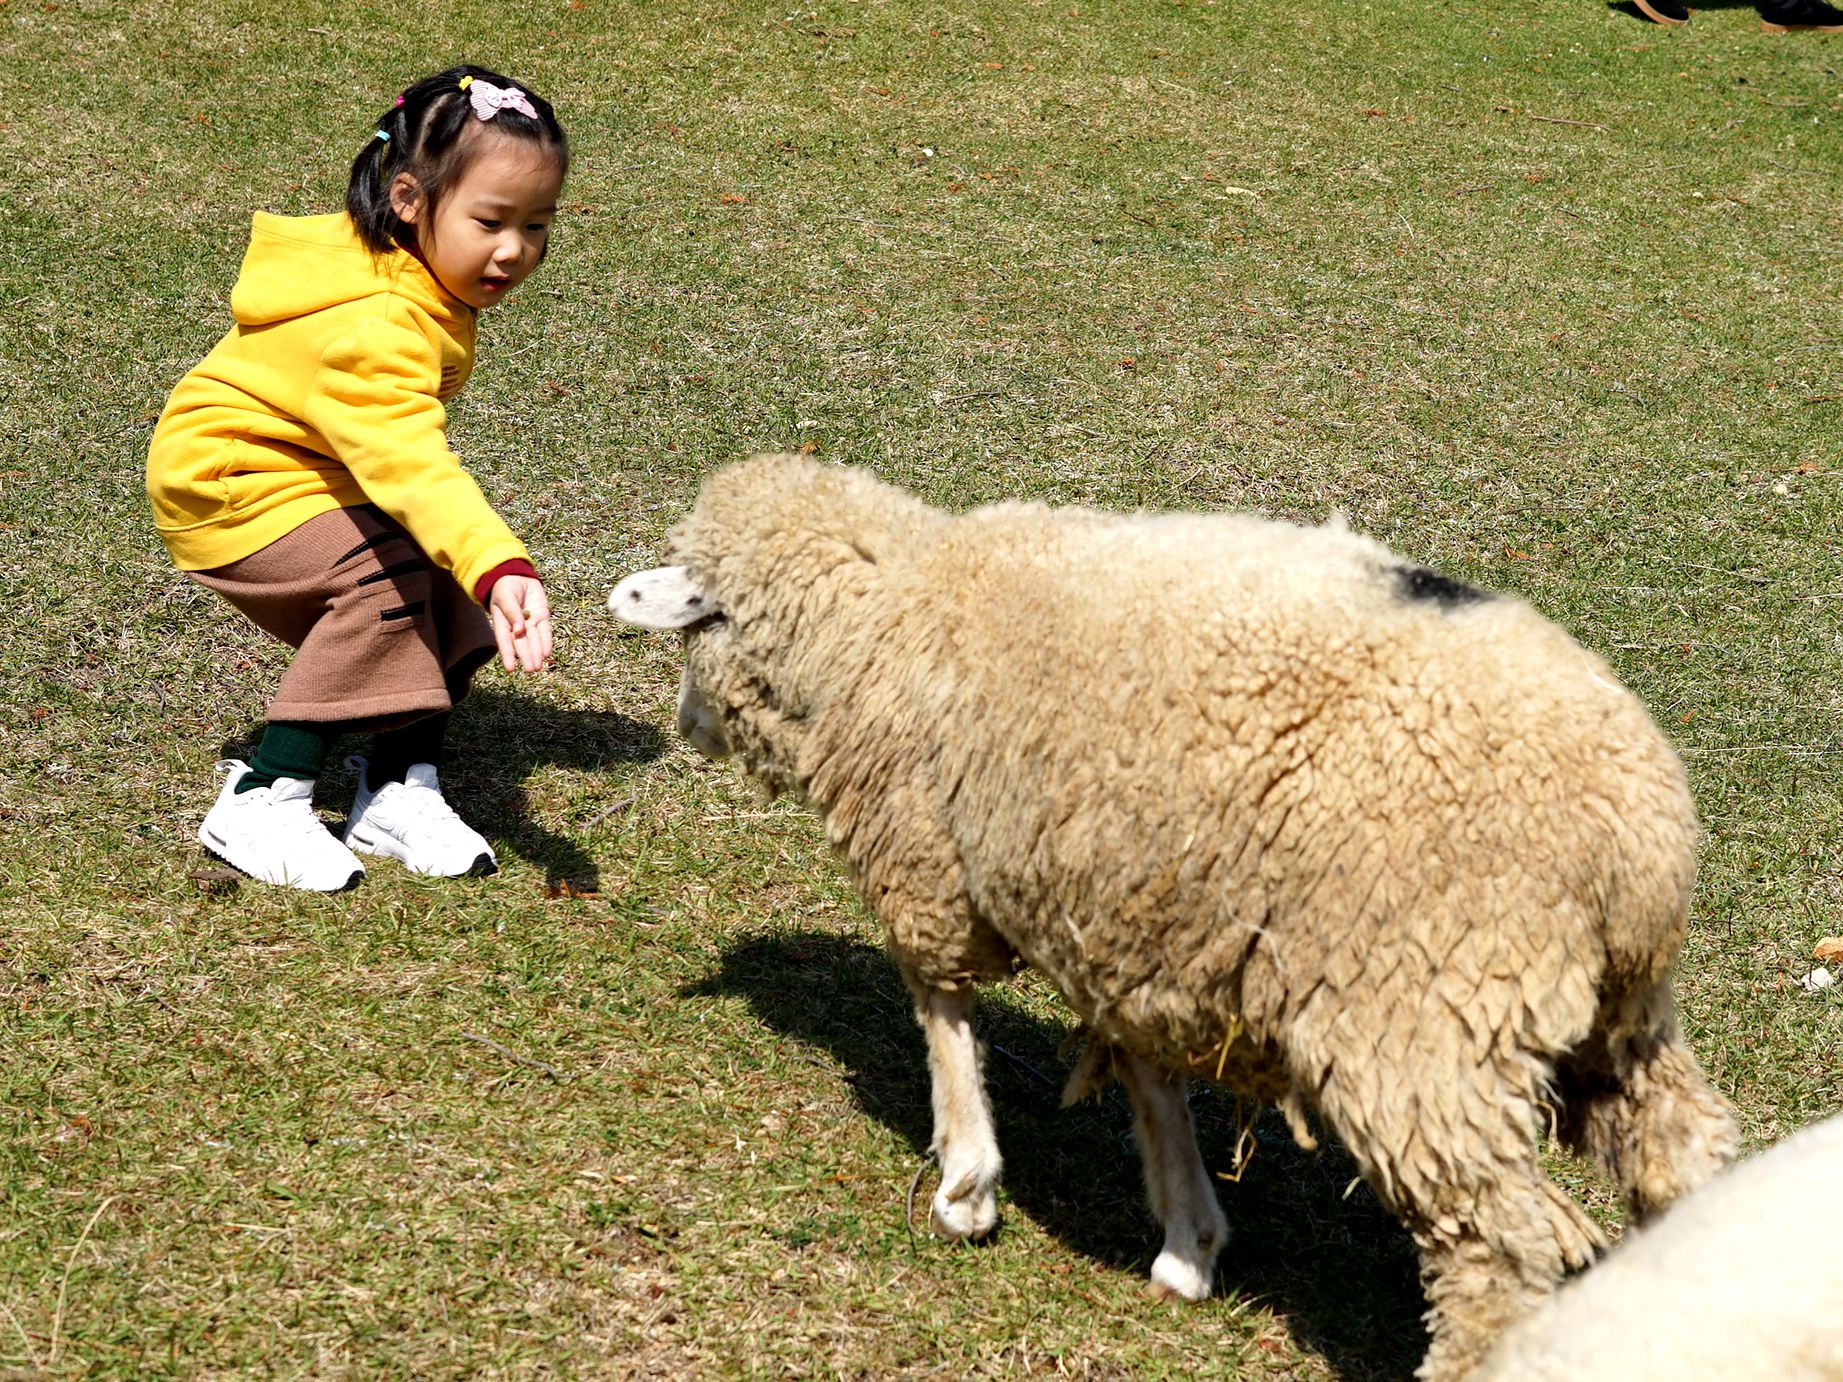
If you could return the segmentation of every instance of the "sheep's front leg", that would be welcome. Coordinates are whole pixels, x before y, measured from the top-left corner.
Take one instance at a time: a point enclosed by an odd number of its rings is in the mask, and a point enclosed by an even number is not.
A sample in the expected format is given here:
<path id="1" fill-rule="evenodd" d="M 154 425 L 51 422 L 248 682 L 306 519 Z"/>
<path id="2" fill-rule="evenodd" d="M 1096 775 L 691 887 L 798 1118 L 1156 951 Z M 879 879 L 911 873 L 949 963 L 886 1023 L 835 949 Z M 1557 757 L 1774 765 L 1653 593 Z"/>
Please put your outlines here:
<path id="1" fill-rule="evenodd" d="M 1175 1295 L 1195 1302 L 1211 1293 L 1215 1260 L 1227 1237 L 1228 1227 L 1213 1185 L 1200 1156 L 1182 1078 L 1170 1076 L 1128 1054 L 1118 1068 L 1135 1113 L 1135 1136 L 1143 1162 L 1149 1205 L 1166 1230 L 1163 1248 L 1152 1268 L 1149 1290 L 1160 1299 Z"/>
<path id="2" fill-rule="evenodd" d="M 1002 1167 L 972 1024 L 975 992 L 970 984 L 950 990 L 929 989 L 918 1000 L 917 1016 L 926 1036 L 932 1085 L 934 1128 L 932 1148 L 941 1166 L 941 1184 L 931 1204 L 931 1228 L 941 1238 L 980 1240 L 990 1235 L 998 1220 L 996 1190 Z"/>

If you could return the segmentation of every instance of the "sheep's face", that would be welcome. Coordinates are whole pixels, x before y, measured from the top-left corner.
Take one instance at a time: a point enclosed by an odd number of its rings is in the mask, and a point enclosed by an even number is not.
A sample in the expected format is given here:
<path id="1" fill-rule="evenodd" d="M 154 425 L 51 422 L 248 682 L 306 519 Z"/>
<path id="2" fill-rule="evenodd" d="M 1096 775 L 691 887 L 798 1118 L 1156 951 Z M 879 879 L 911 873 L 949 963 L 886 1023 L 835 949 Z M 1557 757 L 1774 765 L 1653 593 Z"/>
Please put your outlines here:
<path id="1" fill-rule="evenodd" d="M 702 688 L 697 672 L 699 645 L 713 632 L 712 625 L 721 622 L 721 610 L 707 598 L 685 567 L 673 566 L 636 573 L 623 580 L 609 596 L 609 610 L 623 621 L 654 630 L 682 629 L 686 637 L 686 662 L 682 673 L 677 715 L 677 730 L 700 752 L 711 758 L 725 758 L 732 752 L 717 706 Z"/>
<path id="2" fill-rule="evenodd" d="M 715 759 L 727 758 L 732 750 L 723 733 L 720 718 L 714 705 L 703 693 L 693 672 L 693 662 L 688 648 L 687 660 L 682 673 L 677 712 L 677 727 L 681 735 L 705 756 Z"/>

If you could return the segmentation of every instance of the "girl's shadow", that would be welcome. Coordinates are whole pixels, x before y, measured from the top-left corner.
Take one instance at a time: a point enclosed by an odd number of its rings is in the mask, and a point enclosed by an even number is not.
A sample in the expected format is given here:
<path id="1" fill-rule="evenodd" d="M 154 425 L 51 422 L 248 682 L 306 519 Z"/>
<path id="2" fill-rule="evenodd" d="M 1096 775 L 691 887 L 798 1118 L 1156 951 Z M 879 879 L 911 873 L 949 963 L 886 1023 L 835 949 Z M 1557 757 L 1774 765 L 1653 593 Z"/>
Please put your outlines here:
<path id="1" fill-rule="evenodd" d="M 1280 1117 L 1270 1112 L 1253 1120 L 1253 1156 L 1244 1158 L 1239 1181 L 1220 1183 L 1231 1238 L 1218 1264 L 1218 1294 L 1257 1299 L 1287 1318 L 1295 1339 L 1320 1353 L 1350 1382 L 1400 1382 L 1409 1377 L 1426 1347 L 1416 1256 L 1407 1234 L 1359 1181 L 1349 1156 L 1321 1131 L 1327 1149 L 1312 1156 L 1297 1150 Z M 1099 1100 L 1064 1111 L 1058 1098 L 1066 1068 L 1057 1051 L 1071 1028 L 1031 1014 L 1000 987 L 982 989 L 979 1027 L 988 1048 L 985 1064 L 1005 1165 L 1004 1189 L 1010 1213 L 1022 1212 L 1069 1247 L 1130 1275 L 1144 1277 L 1159 1246 L 1159 1233 L 1146 1207 L 1128 1105 L 1117 1085 Z M 685 993 L 742 996 L 770 1028 L 831 1053 L 864 1111 L 902 1135 L 920 1158 L 932 1139 L 930 1094 L 924 1045 L 899 974 L 882 950 L 818 931 L 755 936 L 730 946 L 717 972 Z M 1221 1174 L 1235 1164 L 1241 1128 L 1235 1098 L 1213 1088 L 1193 1087 L 1191 1101 L 1206 1164 Z"/>
<path id="2" fill-rule="evenodd" d="M 615 790 L 626 768 L 655 759 L 663 752 L 665 740 L 656 728 L 613 712 L 557 708 L 524 696 L 477 688 L 454 712 L 442 774 L 444 792 L 469 823 L 525 860 L 543 865 L 550 886 L 566 885 L 578 892 L 599 891 L 599 867 L 576 840 L 549 827 L 532 808 L 525 784 L 535 769 L 547 765 L 594 772 Z M 356 775 L 340 765 L 348 754 L 368 752 L 369 735 L 340 740 L 321 782 L 321 804 L 349 803 L 356 786 Z M 263 731 L 260 723 L 221 746 L 221 756 L 248 759 Z"/>

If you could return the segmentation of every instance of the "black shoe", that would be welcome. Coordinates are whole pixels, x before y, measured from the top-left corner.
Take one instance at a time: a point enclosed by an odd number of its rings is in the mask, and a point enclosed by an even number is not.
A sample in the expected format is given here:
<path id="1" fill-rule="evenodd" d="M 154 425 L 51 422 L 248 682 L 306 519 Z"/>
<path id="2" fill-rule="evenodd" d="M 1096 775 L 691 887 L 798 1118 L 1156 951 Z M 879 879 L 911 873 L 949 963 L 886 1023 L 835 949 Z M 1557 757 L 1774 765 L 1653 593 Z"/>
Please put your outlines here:
<path id="1" fill-rule="evenodd" d="M 1786 33 L 1796 31 L 1828 33 L 1843 33 L 1843 12 L 1822 0 L 1774 0 L 1759 6 L 1761 27 L 1767 33 Z"/>
<path id="2" fill-rule="evenodd" d="M 1676 0 L 1633 0 L 1637 9 L 1648 18 L 1657 23 L 1674 26 L 1688 23 L 1690 18 L 1689 8 Z"/>

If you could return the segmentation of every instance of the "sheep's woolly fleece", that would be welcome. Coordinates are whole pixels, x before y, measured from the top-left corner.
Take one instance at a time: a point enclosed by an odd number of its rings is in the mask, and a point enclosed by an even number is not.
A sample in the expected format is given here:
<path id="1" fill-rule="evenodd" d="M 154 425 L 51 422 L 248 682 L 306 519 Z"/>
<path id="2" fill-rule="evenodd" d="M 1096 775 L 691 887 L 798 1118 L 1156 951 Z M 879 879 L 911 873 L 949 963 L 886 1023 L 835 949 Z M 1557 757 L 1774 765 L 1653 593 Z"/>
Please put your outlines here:
<path id="1" fill-rule="evenodd" d="M 1611 1166 L 1636 1209 L 1659 1207 L 1731 1156 L 1732 1125 L 1678 1038 L 1668 976 L 1685 930 L 1697 827 L 1680 762 L 1647 714 L 1601 661 L 1518 600 L 1487 595 L 1419 568 L 1353 532 L 1218 515 L 1121 516 L 1006 502 L 954 518 L 858 472 L 789 457 L 757 457 L 714 474 L 667 544 L 707 606 L 653 622 L 689 628 L 680 724 L 708 751 L 734 751 L 760 780 L 812 802 L 888 934 L 928 1027 L 927 995 L 1006 974 L 1021 959 L 1045 973 L 1102 1041 L 1175 1074 L 1218 1079 L 1257 1097 L 1320 1110 L 1422 1246 L 1436 1340 L 1424 1376 L 1464 1376 L 1494 1332 L 1592 1255 L 1598 1231 L 1536 1168 L 1531 1131 L 1560 1091 L 1563 1135 Z"/>
<path id="2" fill-rule="evenodd" d="M 1477 1382 L 1633 1382 L 1644 1379 L 1707 1379 L 1711 1382 L 1843 1382 L 1843 1116 L 1835 1116 L 1744 1162 L 1678 1202 L 1659 1222 L 1632 1235 L 1610 1256 L 1508 1332 L 1480 1374 Z"/>

